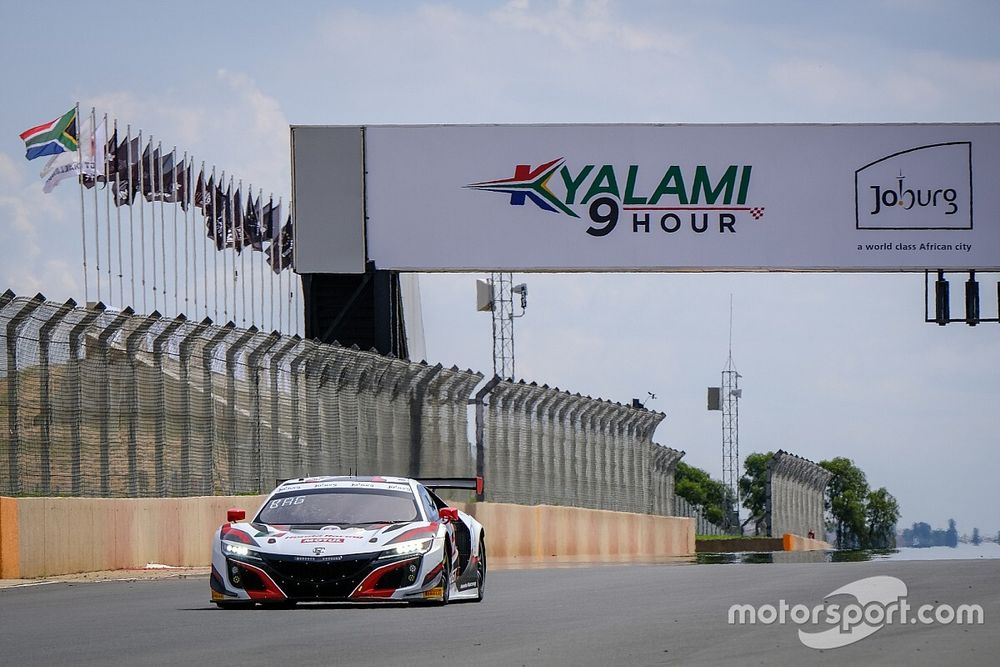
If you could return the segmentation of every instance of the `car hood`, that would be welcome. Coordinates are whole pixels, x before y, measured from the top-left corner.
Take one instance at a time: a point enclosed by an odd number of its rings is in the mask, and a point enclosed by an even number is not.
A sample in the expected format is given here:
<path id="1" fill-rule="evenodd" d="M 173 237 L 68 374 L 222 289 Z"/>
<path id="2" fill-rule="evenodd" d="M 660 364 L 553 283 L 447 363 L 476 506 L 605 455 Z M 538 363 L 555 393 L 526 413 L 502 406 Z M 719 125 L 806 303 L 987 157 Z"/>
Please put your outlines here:
<path id="1" fill-rule="evenodd" d="M 245 523 L 232 524 L 230 528 L 239 530 L 253 538 L 256 546 L 251 547 L 267 554 L 319 557 L 378 552 L 393 544 L 411 540 L 432 537 L 437 534 L 438 526 L 437 522 L 415 522 L 342 527 L 333 525 L 313 528 L 306 528 Z"/>

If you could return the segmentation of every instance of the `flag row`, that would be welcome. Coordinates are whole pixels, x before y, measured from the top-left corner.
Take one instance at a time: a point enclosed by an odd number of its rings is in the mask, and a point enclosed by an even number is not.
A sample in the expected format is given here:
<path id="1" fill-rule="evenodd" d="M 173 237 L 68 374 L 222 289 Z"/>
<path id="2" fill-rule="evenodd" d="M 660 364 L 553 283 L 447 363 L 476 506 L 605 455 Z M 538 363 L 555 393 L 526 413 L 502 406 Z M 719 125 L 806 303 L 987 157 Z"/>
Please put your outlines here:
<path id="1" fill-rule="evenodd" d="M 116 121 L 109 137 L 107 122 L 97 123 L 93 116 L 81 136 L 77 107 L 51 122 L 41 124 L 22 133 L 28 161 L 44 156 L 53 156 L 42 170 L 43 190 L 50 193 L 63 179 L 76 177 L 85 188 L 109 188 L 111 200 L 116 207 L 133 205 L 140 195 L 147 202 L 176 203 L 186 212 L 193 206 L 200 211 L 205 221 L 207 237 L 212 240 L 217 250 L 232 249 L 238 254 L 247 249 L 265 253 L 267 263 L 276 274 L 291 266 L 294 242 L 290 214 L 282 218 L 282 203 L 271 195 L 266 200 L 261 191 L 256 195 L 231 178 L 216 177 L 214 170 L 208 171 L 174 149 L 168 152 L 150 138 L 132 137 L 130 132 L 120 138 Z"/>

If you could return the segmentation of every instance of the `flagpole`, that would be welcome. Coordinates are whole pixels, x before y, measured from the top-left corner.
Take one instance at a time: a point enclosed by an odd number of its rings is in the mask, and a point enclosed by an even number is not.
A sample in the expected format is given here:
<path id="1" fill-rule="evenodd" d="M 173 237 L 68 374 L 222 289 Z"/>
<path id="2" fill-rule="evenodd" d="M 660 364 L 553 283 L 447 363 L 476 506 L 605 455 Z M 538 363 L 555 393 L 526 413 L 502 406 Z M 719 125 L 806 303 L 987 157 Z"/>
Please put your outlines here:
<path id="1" fill-rule="evenodd" d="M 173 202 L 173 244 L 174 266 L 174 299 L 175 305 L 174 312 L 174 316 L 180 313 L 179 306 L 178 253 L 177 201 L 177 192 L 176 183 L 177 177 L 176 152 L 176 145 L 172 148 L 173 162 L 173 174 L 170 178 L 171 196 L 175 201 Z"/>
<path id="2" fill-rule="evenodd" d="M 142 140 L 142 132 L 140 129 L 139 134 L 139 147 L 140 153 L 138 159 L 138 172 L 139 180 L 138 185 L 140 221 L 141 260 L 141 269 L 142 273 L 141 278 L 143 309 L 143 314 L 149 314 L 147 300 L 146 277 L 146 252 L 144 214 L 144 194 L 143 190 L 144 172 L 144 166 Z M 155 269 L 154 271 L 154 284 L 155 282 Z M 151 144 L 151 136 L 149 141 Z"/>
<path id="3" fill-rule="evenodd" d="M 108 186 L 107 157 L 108 130 L 107 115 L 105 112 L 103 119 L 104 137 L 104 148 L 102 155 L 105 196 L 106 222 L 107 271 L 108 277 L 108 300 L 114 304 L 113 293 L 112 258 L 111 239 L 110 194 Z M 96 157 L 96 138 L 95 141 L 95 175 L 97 170 Z"/>
<path id="4" fill-rule="evenodd" d="M 183 157 L 184 169 L 183 175 L 184 181 L 184 187 L 180 199 L 183 203 L 185 240 L 184 238 L 185 258 L 185 313 L 192 313 L 196 318 L 197 310 L 197 287 L 196 276 L 194 276 L 194 312 L 189 309 L 190 280 L 192 276 L 189 261 L 192 256 L 195 267 L 197 264 L 196 247 L 189 246 L 190 236 L 190 227 L 188 219 L 188 210 L 191 204 L 186 200 L 190 193 L 190 167 L 186 150 Z M 187 254 L 188 249 L 192 249 L 192 255 Z"/>
<path id="5" fill-rule="evenodd" d="M 118 259 L 118 271 L 120 300 L 124 305 L 125 301 L 123 287 L 122 237 L 121 222 L 121 202 L 119 201 L 120 193 L 120 169 L 118 163 L 117 119 L 114 120 L 115 155 L 115 166 L 116 164 L 115 179 L 116 213 L 117 233 Z"/>
<path id="6" fill-rule="evenodd" d="M 80 193 L 81 227 L 82 246 L 83 256 L 83 272 L 85 295 L 85 303 L 89 302 L 89 287 L 86 246 L 85 204 L 84 201 L 84 190 L 82 178 L 78 177 Z M 78 101 L 75 106 L 75 119 L 77 127 L 79 176 L 82 176 L 83 170 L 82 141 L 82 124 L 80 120 L 79 107 Z"/>
<path id="7" fill-rule="evenodd" d="M 246 328 L 246 284 L 245 275 L 246 271 L 244 254 L 246 238 L 245 232 L 246 228 L 246 222 L 245 218 L 246 210 L 244 209 L 241 213 L 240 218 L 241 222 L 240 237 L 240 249 L 238 253 L 240 260 L 240 270 L 238 276 L 240 284 L 242 306 L 241 309 L 241 322 L 243 327 Z M 238 191 L 242 191 L 242 181 L 240 178 Z M 243 205 L 241 198 L 240 206 L 242 209 Z M 234 244 L 236 233 L 234 230 Z"/>
<path id="8" fill-rule="evenodd" d="M 223 314 L 225 323 L 229 323 L 228 298 L 228 289 L 229 275 L 227 250 L 229 241 L 229 225 L 228 221 L 231 208 L 231 176 L 229 186 L 225 192 L 223 206 L 223 247 L 221 251 L 223 260 Z M 225 170 L 222 173 L 222 179 L 225 183 Z"/>
<path id="9" fill-rule="evenodd" d="M 132 142 L 130 124 L 127 124 L 126 150 L 127 158 L 127 181 L 128 189 L 127 196 L 129 211 L 130 251 L 130 271 L 131 301 L 130 305 L 135 309 L 138 305 L 136 298 L 135 283 L 134 231 L 133 193 L 132 174 Z M 138 143 L 141 144 L 141 138 Z"/>
<path id="10" fill-rule="evenodd" d="M 277 263 L 278 269 L 278 319 L 279 329 L 284 333 L 290 335 L 284 327 L 284 310 L 283 273 L 280 269 L 281 232 L 279 232 L 278 243 L 278 256 L 272 255 L 272 271 L 274 268 L 274 263 Z"/>
<path id="11" fill-rule="evenodd" d="M 99 241 L 100 233 L 100 220 L 98 204 L 98 198 L 96 178 L 97 173 L 96 168 L 96 137 L 97 133 L 96 116 L 96 110 L 92 106 L 91 113 L 91 131 L 90 142 L 93 146 L 94 168 L 94 198 L 95 225 L 94 236 L 95 250 L 97 298 L 98 302 L 102 302 L 101 270 L 100 263 L 100 245 Z M 85 176 L 85 172 L 81 166 L 80 178 L 82 183 Z M 82 159 L 82 146 L 81 148 L 81 161 Z"/>
<path id="12" fill-rule="evenodd" d="M 218 187 L 215 178 L 216 167 L 213 164 L 212 175 L 212 190 L 211 194 L 212 208 L 212 223 L 213 241 L 215 245 L 213 256 L 214 292 L 214 307 L 215 321 L 219 322 L 219 312 L 218 307 L 219 295 L 218 286 L 219 288 L 218 257 L 219 252 L 217 236 L 218 238 L 218 232 L 216 202 L 216 195 L 215 191 Z"/>
<path id="13" fill-rule="evenodd" d="M 295 333 L 299 333 L 299 326 L 300 322 L 299 313 L 299 293 L 300 283 L 295 277 L 295 272 L 291 265 L 289 265 L 289 279 L 293 286 L 294 299 Z"/>
<path id="14" fill-rule="evenodd" d="M 281 286 L 280 273 L 277 274 L 277 295 L 275 289 L 275 273 L 272 265 L 271 286 L 271 313 L 272 323 L 274 320 L 275 301 L 277 296 L 279 306 L 278 319 L 276 328 L 280 331 L 282 328 L 281 324 L 280 303 L 280 290 Z M 280 240 L 282 217 L 281 213 L 282 209 L 283 198 L 279 196 L 279 208 L 277 218 L 275 222 L 277 225 L 277 234 L 272 227 L 272 247 L 276 240 Z M 272 262 L 274 261 L 273 252 L 272 250 Z"/>
<path id="15" fill-rule="evenodd" d="M 208 277 L 207 260 L 208 256 L 207 249 L 207 233 L 203 238 L 203 257 L 204 299 L 203 304 L 205 317 L 208 317 Z M 208 184 L 205 178 L 204 171 L 205 164 L 203 160 L 199 174 L 202 180 L 203 192 L 203 197 L 201 210 L 203 215 L 203 221 L 205 217 L 205 196 L 210 196 L 214 197 L 214 193 L 208 193 Z"/>
<path id="16" fill-rule="evenodd" d="M 254 265 L 257 258 L 251 253 L 250 271 L 251 283 L 251 324 L 256 326 L 256 316 L 255 291 L 256 286 Z M 262 221 L 262 188 L 259 188 L 259 192 L 256 203 L 254 205 L 255 221 L 256 229 L 255 234 L 257 239 L 260 239 L 260 233 Z M 255 249 L 251 245 L 251 250 Z"/>
<path id="17" fill-rule="evenodd" d="M 158 156 L 156 160 L 158 168 L 154 172 L 158 177 L 153 185 L 153 208 L 155 217 L 155 205 L 158 193 L 160 206 L 161 256 L 162 277 L 161 290 L 164 301 L 163 305 L 164 311 L 168 310 L 167 258 L 166 230 L 165 225 L 165 208 L 163 200 L 165 196 L 163 180 L 164 176 L 164 157 L 162 151 L 162 142 L 158 142 L 157 150 Z"/>
<path id="18" fill-rule="evenodd" d="M 152 282 L 154 309 L 159 312 L 157 279 L 158 271 L 156 241 L 156 215 L 155 202 L 156 158 L 155 151 L 152 145 L 153 136 L 150 134 L 149 143 L 149 151 L 150 161 L 149 166 L 151 173 L 149 174 L 150 182 L 150 194 L 151 224 L 150 230 L 151 234 Z M 145 183 L 144 178 L 140 180 L 140 194 L 145 200 Z"/>

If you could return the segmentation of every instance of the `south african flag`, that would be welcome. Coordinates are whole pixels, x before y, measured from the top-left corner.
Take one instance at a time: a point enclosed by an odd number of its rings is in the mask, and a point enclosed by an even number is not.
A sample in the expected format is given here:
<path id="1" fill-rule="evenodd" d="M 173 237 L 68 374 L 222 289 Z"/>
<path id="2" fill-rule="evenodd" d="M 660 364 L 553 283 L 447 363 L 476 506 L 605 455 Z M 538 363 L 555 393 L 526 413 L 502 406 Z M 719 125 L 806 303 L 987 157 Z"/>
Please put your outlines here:
<path id="1" fill-rule="evenodd" d="M 76 107 L 54 120 L 37 126 L 25 131 L 20 134 L 21 139 L 25 141 L 26 151 L 26 158 L 30 160 L 47 155 L 53 155 L 67 151 L 72 152 L 78 150 L 79 138 Z"/>

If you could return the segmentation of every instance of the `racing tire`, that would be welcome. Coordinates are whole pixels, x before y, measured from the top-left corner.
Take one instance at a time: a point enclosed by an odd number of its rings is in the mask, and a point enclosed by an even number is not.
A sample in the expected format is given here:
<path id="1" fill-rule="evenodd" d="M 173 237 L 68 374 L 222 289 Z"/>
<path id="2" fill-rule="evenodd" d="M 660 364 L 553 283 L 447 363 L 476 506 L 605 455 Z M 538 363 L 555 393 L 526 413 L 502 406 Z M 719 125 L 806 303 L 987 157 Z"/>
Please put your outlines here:
<path id="1" fill-rule="evenodd" d="M 227 610 L 240 610 L 238 609 L 246 610 L 254 608 L 255 603 L 251 601 L 241 600 L 239 601 L 217 601 L 213 603 L 220 609 Z"/>
<path id="2" fill-rule="evenodd" d="M 442 598 L 434 603 L 437 606 L 444 606 L 449 603 L 452 578 L 451 556 L 447 549 L 445 551 L 443 567 L 443 580 L 442 585 L 443 589 Z"/>
<path id="3" fill-rule="evenodd" d="M 477 596 L 473 601 L 478 603 L 484 599 L 484 594 L 487 570 L 486 552 L 485 541 L 482 537 L 479 544 L 479 561 L 477 567 Z"/>

